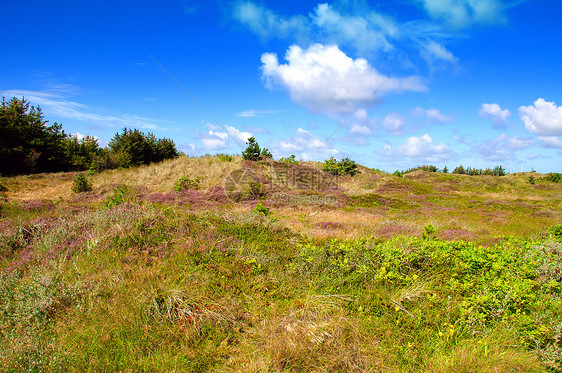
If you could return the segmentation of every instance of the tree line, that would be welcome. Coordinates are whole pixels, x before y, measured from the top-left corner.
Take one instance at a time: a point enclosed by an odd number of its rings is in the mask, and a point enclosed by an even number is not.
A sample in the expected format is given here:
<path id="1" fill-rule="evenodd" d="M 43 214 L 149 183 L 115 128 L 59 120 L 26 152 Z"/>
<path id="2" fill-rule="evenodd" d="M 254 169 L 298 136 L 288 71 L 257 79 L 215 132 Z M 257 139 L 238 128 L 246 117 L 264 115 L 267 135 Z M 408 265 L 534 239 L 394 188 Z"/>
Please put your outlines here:
<path id="1" fill-rule="evenodd" d="M 48 172 L 93 170 L 98 171 L 121 167 L 131 167 L 177 157 L 179 153 L 173 141 L 166 138 L 158 139 L 151 133 L 145 134 L 137 129 L 123 129 L 121 133 L 117 132 L 106 148 L 100 147 L 98 140 L 91 135 L 80 139 L 73 135 L 66 134 L 60 124 L 47 125 L 48 121 L 44 119 L 41 108 L 32 106 L 25 98 L 21 99 L 14 97 L 9 102 L 3 97 L 0 109 L 0 175 L 9 175 Z"/>

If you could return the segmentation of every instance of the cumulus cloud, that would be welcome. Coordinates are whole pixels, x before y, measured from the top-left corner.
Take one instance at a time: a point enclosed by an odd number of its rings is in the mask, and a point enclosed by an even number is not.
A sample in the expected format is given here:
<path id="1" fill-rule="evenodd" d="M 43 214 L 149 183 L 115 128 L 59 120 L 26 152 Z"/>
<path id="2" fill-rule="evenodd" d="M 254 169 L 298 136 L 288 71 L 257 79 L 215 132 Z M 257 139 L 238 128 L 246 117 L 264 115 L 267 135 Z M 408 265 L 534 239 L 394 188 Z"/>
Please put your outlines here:
<path id="1" fill-rule="evenodd" d="M 508 109 L 502 109 L 499 104 L 495 103 L 484 103 L 479 111 L 479 115 L 485 118 L 493 121 L 497 126 L 502 126 L 506 123 L 508 118 L 511 114 Z"/>
<path id="2" fill-rule="evenodd" d="M 373 118 L 369 118 L 367 112 L 363 109 L 359 109 L 353 116 L 349 121 L 349 131 L 351 135 L 360 136 L 366 136 L 371 135 L 373 130 L 376 126 L 375 120 Z"/>
<path id="3" fill-rule="evenodd" d="M 503 23 L 507 20 L 503 12 L 510 5 L 501 0 L 417 0 L 431 17 L 446 24 L 451 27 L 458 28 L 462 28 L 474 24 L 484 24 Z"/>
<path id="4" fill-rule="evenodd" d="M 401 114 L 394 112 L 396 113 L 391 113 L 385 116 L 382 122 L 383 127 L 389 132 L 393 134 L 398 134 L 402 133 L 402 130 L 405 123 L 403 118 Z"/>
<path id="5" fill-rule="evenodd" d="M 544 147 L 551 148 L 562 148 L 562 141 L 559 137 L 555 136 L 545 136 L 547 137 L 540 136 L 539 139 L 541 141 L 541 145 Z"/>
<path id="6" fill-rule="evenodd" d="M 553 102 L 546 101 L 541 97 L 534 102 L 534 105 L 526 106 L 521 106 L 519 109 L 519 116 L 523 121 L 527 130 L 533 133 L 544 136 L 557 136 L 562 135 L 562 106 L 558 106 Z"/>
<path id="7" fill-rule="evenodd" d="M 227 132 L 216 132 L 212 130 L 207 131 L 209 132 L 200 137 L 202 143 L 207 150 L 216 150 L 223 149 L 227 148 L 229 144 L 229 140 Z"/>
<path id="8" fill-rule="evenodd" d="M 428 118 L 435 122 L 444 123 L 452 121 L 454 119 L 443 114 L 438 110 L 433 108 L 431 109 L 424 109 L 420 107 L 416 107 L 416 108 L 412 110 L 411 114 L 415 116 L 423 116 Z"/>
<path id="9" fill-rule="evenodd" d="M 218 150 L 227 148 L 230 144 L 231 137 L 238 145 L 244 145 L 249 138 L 253 136 L 250 132 L 241 131 L 231 126 L 225 126 L 224 129 L 209 123 L 205 125 L 210 129 L 207 133 L 200 135 L 199 137 L 206 150 Z M 225 128 L 227 132 L 224 131 Z"/>
<path id="10" fill-rule="evenodd" d="M 295 135 L 287 139 L 281 140 L 278 144 L 274 144 L 273 148 L 283 155 L 287 156 L 294 153 L 299 158 L 304 160 L 323 159 L 327 157 L 335 156 L 338 152 L 338 150 L 330 147 L 322 140 L 313 135 L 312 133 L 301 128 L 298 128 Z"/>
<path id="11" fill-rule="evenodd" d="M 424 136 L 416 137 L 409 137 L 404 144 L 400 146 L 399 151 L 404 155 L 410 158 L 414 158 L 424 162 L 437 162 L 442 161 L 451 157 L 452 153 L 451 149 L 445 143 L 435 144 L 434 140 L 427 134 L 422 135 Z"/>
<path id="12" fill-rule="evenodd" d="M 116 127 L 121 127 L 149 129 L 157 129 L 171 122 L 163 120 L 144 117 L 132 114 L 109 114 L 100 109 L 94 108 L 90 106 L 70 100 L 63 94 L 59 92 L 32 91 L 20 90 L 7 90 L 2 92 L 2 95 L 8 97 L 24 97 L 34 105 L 39 105 L 46 116 L 53 117 L 72 119 L 94 124 Z"/>
<path id="13" fill-rule="evenodd" d="M 325 46 L 321 44 L 315 44 L 304 50 L 298 46 L 294 45 L 290 47 L 285 56 L 287 64 L 280 64 L 276 55 L 271 53 L 264 53 L 261 58 L 263 76 L 269 86 L 278 85 L 288 90 L 293 101 L 310 109 L 315 112 L 334 113 L 347 113 L 351 112 L 367 100 L 387 94 L 408 91 L 426 91 L 427 87 L 422 79 L 416 76 L 401 78 L 388 77 L 381 74 L 363 58 L 353 59 L 349 57 L 336 46 Z"/>

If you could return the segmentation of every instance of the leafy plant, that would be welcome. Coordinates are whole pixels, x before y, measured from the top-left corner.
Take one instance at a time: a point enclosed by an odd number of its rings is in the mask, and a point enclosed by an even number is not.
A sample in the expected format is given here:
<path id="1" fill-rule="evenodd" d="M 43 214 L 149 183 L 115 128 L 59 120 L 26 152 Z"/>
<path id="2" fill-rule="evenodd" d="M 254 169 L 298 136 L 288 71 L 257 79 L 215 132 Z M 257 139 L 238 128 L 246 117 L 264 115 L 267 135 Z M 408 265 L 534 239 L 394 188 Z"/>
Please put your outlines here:
<path id="1" fill-rule="evenodd" d="M 284 157 L 283 156 L 280 160 L 280 162 L 284 162 L 290 164 L 298 164 L 298 161 L 296 160 L 296 156 L 293 154 L 286 158 Z"/>
<path id="2" fill-rule="evenodd" d="M 83 174 L 77 174 L 74 179 L 73 182 L 71 189 L 74 193 L 78 193 L 87 192 L 92 190 L 92 181 L 87 179 Z"/>
<path id="3" fill-rule="evenodd" d="M 402 173 L 398 170 L 397 170 L 392 174 L 395 176 L 399 177 L 403 177 Z"/>
<path id="4" fill-rule="evenodd" d="M 136 203 L 137 199 L 136 191 L 132 188 L 124 184 L 119 187 L 114 189 L 113 196 L 108 197 L 104 200 L 103 205 L 104 207 L 109 209 L 122 204 L 127 203 Z"/>
<path id="5" fill-rule="evenodd" d="M 195 179 L 190 179 L 185 176 L 183 176 L 178 180 L 174 186 L 174 191 L 178 192 L 189 189 L 196 190 L 200 189 L 199 188 L 200 181 L 200 177 L 196 177 Z"/>
<path id="6" fill-rule="evenodd" d="M 273 212 L 266 206 L 264 205 L 263 200 L 263 199 L 254 207 L 253 212 L 270 219 L 273 222 L 277 221 L 277 218 L 273 217 Z"/>
<path id="7" fill-rule="evenodd" d="M 430 223 L 424 227 L 424 232 L 422 232 L 422 239 L 427 240 L 432 240 L 436 231 L 435 227 Z"/>
<path id="8" fill-rule="evenodd" d="M 533 185 L 537 184 L 536 183 L 535 177 L 532 175 L 530 175 L 528 179 L 528 182 Z"/>
<path id="9" fill-rule="evenodd" d="M 218 157 L 221 161 L 226 162 L 231 162 L 233 160 L 233 156 L 226 154 L 219 154 Z"/>

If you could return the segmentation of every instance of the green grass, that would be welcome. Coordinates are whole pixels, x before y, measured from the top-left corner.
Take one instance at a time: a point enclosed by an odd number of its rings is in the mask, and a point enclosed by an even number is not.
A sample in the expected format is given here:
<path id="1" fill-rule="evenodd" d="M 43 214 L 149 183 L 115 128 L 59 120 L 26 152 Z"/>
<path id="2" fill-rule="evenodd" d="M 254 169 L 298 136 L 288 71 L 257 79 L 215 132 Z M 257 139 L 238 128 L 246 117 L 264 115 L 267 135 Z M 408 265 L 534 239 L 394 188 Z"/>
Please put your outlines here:
<path id="1" fill-rule="evenodd" d="M 494 191 L 516 188 L 512 195 L 478 193 L 480 177 L 417 174 L 415 181 L 362 171 L 360 182 L 369 187 L 364 193 L 349 194 L 344 205 L 290 210 L 263 204 L 278 220 L 253 211 L 255 203 L 219 205 L 212 207 L 143 203 L 129 187 L 126 193 L 112 187 L 99 201 L 75 203 L 65 201 L 29 202 L 10 200 L 1 207 L 0 231 L 0 371 L 72 372 L 76 371 L 281 372 L 545 372 L 562 370 L 562 227 L 556 219 L 561 203 L 555 189 L 540 189 L 525 198 L 525 177 L 500 180 Z M 344 238 L 336 234 L 327 238 L 299 232 L 290 225 L 292 218 L 310 221 L 309 230 L 315 229 L 313 210 L 326 223 L 342 222 L 344 228 L 331 230 L 346 233 L 354 219 L 382 216 L 383 221 L 364 228 L 362 237 Z M 402 225 L 411 228 L 416 236 L 378 237 L 377 232 L 384 221 L 390 227 Z M 470 241 L 442 239 L 450 229 L 475 235 Z M 18 179 L 5 179 L 10 194 Z M 443 193 L 440 189 L 457 185 L 460 190 Z M 420 235 L 431 224 L 435 227 L 435 233 Z"/>

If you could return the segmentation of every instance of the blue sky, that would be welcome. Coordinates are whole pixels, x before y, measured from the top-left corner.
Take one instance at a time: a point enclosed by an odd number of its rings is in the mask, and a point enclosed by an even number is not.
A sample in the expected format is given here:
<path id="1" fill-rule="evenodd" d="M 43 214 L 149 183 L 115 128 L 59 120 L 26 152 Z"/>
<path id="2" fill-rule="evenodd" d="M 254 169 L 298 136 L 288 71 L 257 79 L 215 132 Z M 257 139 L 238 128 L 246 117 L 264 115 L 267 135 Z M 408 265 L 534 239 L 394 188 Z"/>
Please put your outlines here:
<path id="1" fill-rule="evenodd" d="M 535 170 L 541 172 L 562 171 L 562 76 L 560 72 L 562 24 L 562 2 L 555 0 L 512 0 L 280 1 L 171 0 L 130 2 L 129 1 L 33 1 L 4 3 L 0 18 L 3 30 L 0 64 L 0 93 L 7 98 L 21 96 L 40 106 L 49 122 L 60 122 L 67 133 L 96 136 L 104 146 L 123 127 L 139 129 L 173 139 L 179 149 L 190 155 L 222 153 L 239 154 L 248 136 L 254 136 L 278 158 L 295 153 L 297 159 L 314 160 L 349 157 L 362 164 L 390 172 L 423 164 L 485 168 L 501 164 L 512 172 Z"/>

